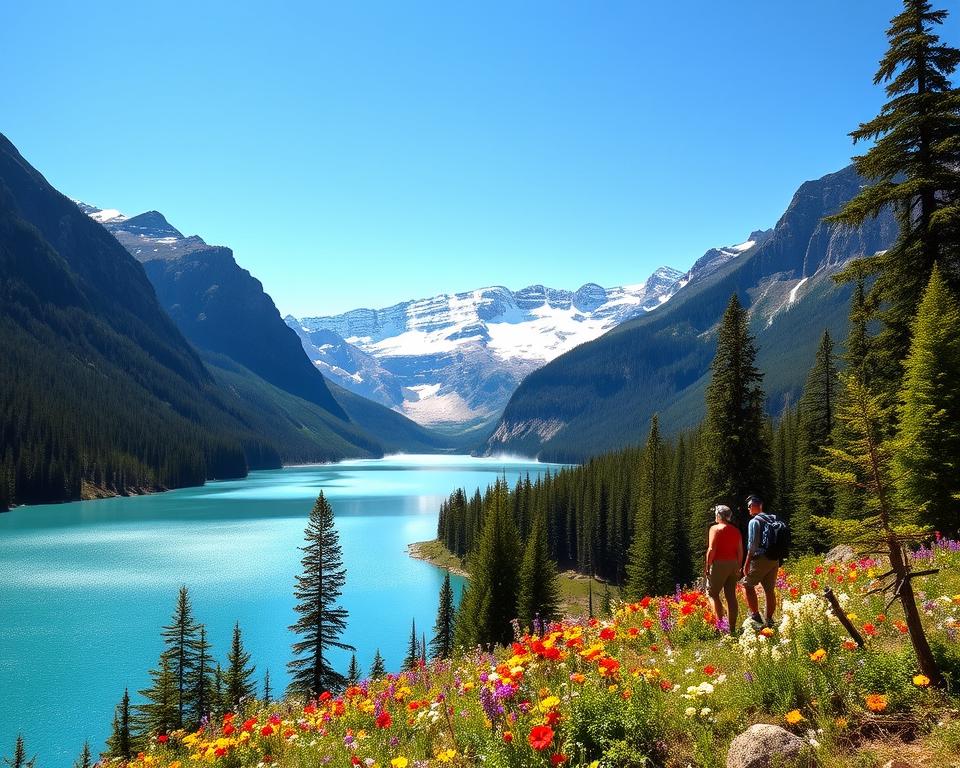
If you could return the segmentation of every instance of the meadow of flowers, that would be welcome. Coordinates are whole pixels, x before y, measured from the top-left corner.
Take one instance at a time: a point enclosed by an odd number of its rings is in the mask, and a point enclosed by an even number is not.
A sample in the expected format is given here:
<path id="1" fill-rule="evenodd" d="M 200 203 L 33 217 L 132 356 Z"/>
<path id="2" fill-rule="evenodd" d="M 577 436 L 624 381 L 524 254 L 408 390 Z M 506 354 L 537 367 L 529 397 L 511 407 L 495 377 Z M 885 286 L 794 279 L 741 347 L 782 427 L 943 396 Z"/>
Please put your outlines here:
<path id="1" fill-rule="evenodd" d="M 952 719 L 956 703 L 951 692 L 935 691 L 918 671 L 897 603 L 885 613 L 886 595 L 865 595 L 884 566 L 868 558 L 828 565 L 812 558 L 793 563 L 778 576 L 782 600 L 776 629 L 745 629 L 737 638 L 723 631 L 701 591 L 682 591 L 618 606 L 612 617 L 568 619 L 519 636 L 511 647 L 491 653 L 480 651 L 359 684 L 309 702 L 284 701 L 267 707 L 251 701 L 243 712 L 230 712 L 196 732 L 155 734 L 133 765 L 179 768 L 195 766 L 363 766 L 367 768 L 415 768 L 444 765 L 535 766 L 723 766 L 730 740 L 754 721 L 779 724 L 804 738 L 820 765 L 871 766 L 877 742 L 923 743 L 948 765 L 960 752 L 960 722 Z M 960 544 L 939 540 L 915 554 L 918 568 L 940 567 L 940 573 L 916 579 L 930 639 L 950 681 L 960 682 L 960 649 L 955 642 L 960 623 Z M 831 586 L 867 642 L 862 649 L 849 639 L 821 596 L 825 585 Z"/>

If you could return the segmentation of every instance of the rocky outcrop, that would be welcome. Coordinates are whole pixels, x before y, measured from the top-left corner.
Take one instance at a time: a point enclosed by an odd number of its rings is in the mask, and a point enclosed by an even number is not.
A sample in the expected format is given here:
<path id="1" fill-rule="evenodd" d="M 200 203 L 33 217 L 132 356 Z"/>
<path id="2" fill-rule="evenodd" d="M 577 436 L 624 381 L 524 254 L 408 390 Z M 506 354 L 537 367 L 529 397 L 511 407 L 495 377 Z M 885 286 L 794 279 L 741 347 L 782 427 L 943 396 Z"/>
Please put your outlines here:
<path id="1" fill-rule="evenodd" d="M 767 724 L 755 724 L 735 738 L 729 748 L 725 768 L 811 768 L 813 762 L 804 754 L 807 746 L 803 740 L 779 726 Z"/>

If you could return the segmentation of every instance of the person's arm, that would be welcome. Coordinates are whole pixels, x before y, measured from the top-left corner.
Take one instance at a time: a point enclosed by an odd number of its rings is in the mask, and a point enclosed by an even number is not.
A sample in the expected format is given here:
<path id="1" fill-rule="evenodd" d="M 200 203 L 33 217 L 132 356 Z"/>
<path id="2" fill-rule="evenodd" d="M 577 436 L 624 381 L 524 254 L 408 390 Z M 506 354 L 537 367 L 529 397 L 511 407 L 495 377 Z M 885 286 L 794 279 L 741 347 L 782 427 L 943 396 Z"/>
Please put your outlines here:
<path id="1" fill-rule="evenodd" d="M 708 549 L 706 554 L 704 572 L 705 576 L 709 574 L 709 570 L 715 556 L 714 545 L 717 528 L 716 524 L 709 529 L 708 538 Z"/>
<path id="2" fill-rule="evenodd" d="M 748 574 L 752 557 L 756 553 L 756 549 L 759 545 L 757 531 L 759 524 L 754 516 L 750 521 L 748 525 L 748 538 L 746 555 L 743 566 L 742 572 L 745 577 Z"/>
<path id="3" fill-rule="evenodd" d="M 737 558 L 738 562 L 743 562 L 744 558 L 744 552 L 743 539 L 738 529 L 737 533 L 738 537 L 738 547 Z"/>

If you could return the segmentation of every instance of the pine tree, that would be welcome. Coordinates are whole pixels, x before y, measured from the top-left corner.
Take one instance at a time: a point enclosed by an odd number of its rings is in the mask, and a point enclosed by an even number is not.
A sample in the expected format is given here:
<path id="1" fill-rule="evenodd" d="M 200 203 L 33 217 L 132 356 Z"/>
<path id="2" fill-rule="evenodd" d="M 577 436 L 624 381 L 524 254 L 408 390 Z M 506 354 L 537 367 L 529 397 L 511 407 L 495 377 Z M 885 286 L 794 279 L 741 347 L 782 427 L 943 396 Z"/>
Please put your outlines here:
<path id="1" fill-rule="evenodd" d="M 89 743 L 89 741 L 85 740 L 80 754 L 78 758 L 75 762 L 73 768 L 92 768 L 93 764 Z"/>
<path id="2" fill-rule="evenodd" d="M 112 735 L 107 739 L 108 755 L 112 757 L 121 758 L 129 761 L 133 753 L 133 740 L 131 734 L 130 702 L 128 690 L 125 689 L 122 700 L 115 710 Z"/>
<path id="3" fill-rule="evenodd" d="M 662 557 L 662 527 L 668 515 L 669 503 L 669 478 L 664 446 L 660 435 L 658 417 L 654 414 L 638 473 L 635 525 L 627 567 L 627 580 L 624 586 L 624 593 L 630 599 L 639 599 L 645 595 L 662 594 L 672 590 L 674 585 L 668 582 L 672 575 L 672 563 L 664 573 L 666 565 Z"/>
<path id="4" fill-rule="evenodd" d="M 716 353 L 711 367 L 712 373 L 706 396 L 706 415 L 702 427 L 698 468 L 698 507 L 694 512 L 691 533 L 695 562 L 701 562 L 706 550 L 707 530 L 712 520 L 709 510 L 716 504 L 725 504 L 732 509 L 739 509 L 748 494 L 755 494 L 769 501 L 773 490 L 770 451 L 765 435 L 764 394 L 761 387 L 762 375 L 755 365 L 756 350 L 752 336 L 748 333 L 747 314 L 733 294 L 719 326 Z"/>
<path id="5" fill-rule="evenodd" d="M 331 667 L 325 653 L 331 648 L 355 652 L 354 647 L 337 639 L 346 629 L 347 610 L 336 604 L 346 579 L 346 572 L 342 562 L 342 553 L 332 509 L 321 491 L 313 507 L 305 534 L 307 541 L 302 560 L 303 573 L 297 576 L 295 596 L 298 601 L 295 609 L 301 618 L 290 629 L 305 638 L 293 644 L 294 659 L 288 663 L 292 678 L 288 691 L 310 697 L 325 691 L 342 689 L 346 678 Z"/>
<path id="6" fill-rule="evenodd" d="M 265 670 L 264 685 L 264 694 L 263 699 L 264 705 L 269 705 L 272 700 L 272 690 L 270 682 L 270 676 L 269 669 Z"/>
<path id="7" fill-rule="evenodd" d="M 823 461 L 821 449 L 831 446 L 834 429 L 834 417 L 839 395 L 839 382 L 831 336 L 825 330 L 816 354 L 814 364 L 809 373 L 798 408 L 797 486 L 794 494 L 795 510 L 791 519 L 792 547 L 797 553 L 813 551 L 818 541 L 811 523 L 814 517 L 833 517 L 835 513 L 834 488 L 821 475 L 812 469 L 812 465 Z"/>
<path id="8" fill-rule="evenodd" d="M 4 762 L 11 768 L 33 768 L 36 761 L 36 756 L 30 760 L 26 760 L 26 754 L 24 742 L 22 735 L 18 735 L 15 744 L 14 755 L 10 758 L 4 758 Z"/>
<path id="9" fill-rule="evenodd" d="M 431 659 L 449 659 L 452 655 L 456 613 L 453 601 L 453 595 L 449 568 L 445 574 L 444 580 L 439 593 L 437 617 L 434 628 L 434 635 L 430 643 Z"/>
<path id="10" fill-rule="evenodd" d="M 689 531 L 690 511 L 690 477 L 693 470 L 687 448 L 687 440 L 681 434 L 673 451 L 673 458 L 670 471 L 670 489 L 667 519 L 664 525 L 663 550 L 663 558 L 667 567 L 671 566 L 672 584 L 686 584 L 691 581 L 693 573 Z"/>
<path id="11" fill-rule="evenodd" d="M 147 736 L 169 733 L 178 727 L 178 694 L 177 683 L 171 669 L 169 650 L 160 654 L 158 668 L 150 671 L 152 686 L 138 692 L 146 699 L 147 703 L 136 706 L 134 721 L 140 735 Z"/>
<path id="12" fill-rule="evenodd" d="M 493 487 L 483 511 L 484 521 L 478 543 L 470 561 L 471 584 L 462 601 L 457 617 L 455 644 L 460 647 L 509 643 L 513 636 L 511 621 L 515 616 L 518 593 L 518 576 L 520 557 L 517 529 L 507 502 L 507 488 L 503 480 L 498 480 Z"/>
<path id="13" fill-rule="evenodd" d="M 198 725 L 208 717 L 213 708 L 214 702 L 214 683 L 210 644 L 207 642 L 205 626 L 201 624 L 199 628 L 199 635 L 195 648 L 195 662 L 188 679 L 189 685 L 189 698 L 192 715 L 191 723 L 194 727 Z"/>
<path id="14" fill-rule="evenodd" d="M 190 678 L 195 666 L 200 625 L 194 620 L 187 587 L 181 586 L 178 595 L 177 603 L 170 625 L 163 627 L 162 636 L 165 644 L 171 671 L 176 681 L 177 691 L 177 715 L 176 728 L 184 727 L 190 714 L 191 704 Z"/>
<path id="15" fill-rule="evenodd" d="M 899 396 L 899 425 L 893 463 L 897 473 L 898 501 L 908 509 L 922 510 L 920 520 L 938 530 L 952 534 L 960 528 L 960 391 L 960 306 L 935 265 L 915 319 L 911 348 L 904 365 L 905 372 Z"/>
<path id="16" fill-rule="evenodd" d="M 426 666 L 427 660 L 427 644 L 425 636 L 425 633 L 423 633 L 420 640 L 419 647 L 419 662 L 421 666 Z"/>
<path id="17" fill-rule="evenodd" d="M 227 656 L 228 667 L 224 680 L 224 688 L 225 706 L 239 712 L 244 700 L 255 698 L 256 693 L 254 681 L 255 666 L 250 664 L 250 653 L 244 650 L 239 622 L 236 622 L 233 631 L 231 648 Z"/>
<path id="18" fill-rule="evenodd" d="M 221 665 L 217 663 L 214 674 L 213 695 L 213 702 L 212 711 L 217 716 L 222 715 L 228 707 L 224 686 L 224 677 Z"/>
<path id="19" fill-rule="evenodd" d="M 419 644 L 416 629 L 415 619 L 412 619 L 412 625 L 410 637 L 408 643 L 407 653 L 403 661 L 402 668 L 404 671 L 417 668 L 420 656 Z"/>
<path id="20" fill-rule="evenodd" d="M 887 32 L 889 47 L 874 78 L 874 84 L 884 83 L 888 101 L 877 116 L 850 133 L 855 142 L 873 142 L 869 151 L 853 159 L 859 173 L 872 182 L 842 208 L 831 220 L 855 227 L 892 205 L 900 228 L 898 239 L 888 250 L 862 259 L 840 278 L 849 280 L 864 272 L 878 275 L 870 291 L 871 305 L 884 308 L 881 315 L 884 325 L 877 348 L 886 383 L 895 387 L 899 376 L 899 365 L 909 350 L 910 323 L 935 263 L 939 262 L 947 284 L 960 289 L 960 141 L 960 99 L 948 78 L 960 63 L 960 50 L 940 43 L 933 30 L 949 15 L 943 10 L 933 10 L 929 0 L 904 0 L 904 11 L 893 18 Z"/>
<path id="21" fill-rule="evenodd" d="M 354 686 L 359 682 L 361 673 L 356 657 L 356 653 L 352 653 L 347 675 L 347 686 Z"/>
<path id="22" fill-rule="evenodd" d="M 519 575 L 519 590 L 517 608 L 517 616 L 522 627 L 532 628 L 537 617 L 543 622 L 551 621 L 559 615 L 559 590 L 557 568 L 549 553 L 546 522 L 542 513 L 537 510 L 534 515 L 532 526 L 525 547 Z"/>
<path id="23" fill-rule="evenodd" d="M 379 648 L 377 648 L 371 666 L 369 676 L 372 679 L 380 679 L 386 674 L 385 662 L 380 652 Z"/>

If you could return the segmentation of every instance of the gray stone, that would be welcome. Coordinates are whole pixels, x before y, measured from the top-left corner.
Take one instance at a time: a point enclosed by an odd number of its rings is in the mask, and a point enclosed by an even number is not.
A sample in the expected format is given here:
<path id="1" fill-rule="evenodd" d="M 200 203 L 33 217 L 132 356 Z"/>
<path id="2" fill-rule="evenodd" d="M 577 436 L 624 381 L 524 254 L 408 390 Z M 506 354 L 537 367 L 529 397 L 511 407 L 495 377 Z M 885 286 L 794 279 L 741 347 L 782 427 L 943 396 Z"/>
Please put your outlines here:
<path id="1" fill-rule="evenodd" d="M 801 755 L 807 745 L 801 738 L 778 726 L 767 724 L 755 724 L 736 737 L 729 747 L 725 768 L 784 768 L 791 765 L 793 760 Z"/>
<path id="2" fill-rule="evenodd" d="M 913 768 L 910 764 L 900 759 L 894 759 L 886 762 L 881 768 Z"/>
<path id="3" fill-rule="evenodd" d="M 825 555 L 824 560 L 825 564 L 842 563 L 846 563 L 856 559 L 857 557 L 855 550 L 850 546 L 846 544 L 842 544 L 834 547 Z"/>

